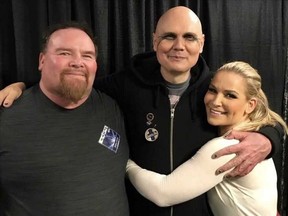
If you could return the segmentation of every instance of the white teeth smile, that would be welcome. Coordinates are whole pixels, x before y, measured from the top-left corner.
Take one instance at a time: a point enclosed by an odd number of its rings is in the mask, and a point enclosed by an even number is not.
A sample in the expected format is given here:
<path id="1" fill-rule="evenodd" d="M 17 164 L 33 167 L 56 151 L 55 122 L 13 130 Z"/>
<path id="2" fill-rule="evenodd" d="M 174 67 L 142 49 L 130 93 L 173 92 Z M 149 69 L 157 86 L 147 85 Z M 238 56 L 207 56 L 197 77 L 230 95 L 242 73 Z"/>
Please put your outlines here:
<path id="1" fill-rule="evenodd" d="M 224 114 L 224 112 L 222 112 L 211 109 L 210 112 L 214 114 L 218 114 L 219 115 Z"/>

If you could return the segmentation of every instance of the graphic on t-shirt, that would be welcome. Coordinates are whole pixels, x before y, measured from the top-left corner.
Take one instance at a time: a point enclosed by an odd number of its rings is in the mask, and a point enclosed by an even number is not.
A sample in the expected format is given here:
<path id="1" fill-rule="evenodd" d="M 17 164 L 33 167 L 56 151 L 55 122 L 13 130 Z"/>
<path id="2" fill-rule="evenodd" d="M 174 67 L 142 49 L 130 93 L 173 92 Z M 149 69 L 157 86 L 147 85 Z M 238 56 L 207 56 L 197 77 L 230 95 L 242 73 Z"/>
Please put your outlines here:
<path id="1" fill-rule="evenodd" d="M 120 136 L 117 132 L 105 125 L 104 126 L 104 127 L 99 140 L 98 143 L 99 143 L 104 146 L 116 153 L 118 149 L 120 141 Z"/>

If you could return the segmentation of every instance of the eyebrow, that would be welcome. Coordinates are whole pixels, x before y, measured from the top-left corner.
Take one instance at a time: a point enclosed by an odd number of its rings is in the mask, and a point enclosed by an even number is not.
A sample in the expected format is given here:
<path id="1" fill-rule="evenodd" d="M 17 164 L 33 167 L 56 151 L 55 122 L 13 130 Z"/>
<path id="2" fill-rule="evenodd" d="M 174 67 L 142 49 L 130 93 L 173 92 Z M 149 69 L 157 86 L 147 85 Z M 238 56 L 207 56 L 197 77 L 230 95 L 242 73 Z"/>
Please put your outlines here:
<path id="1" fill-rule="evenodd" d="M 56 52 L 59 51 L 66 51 L 73 52 L 73 49 L 69 48 L 62 48 L 64 47 L 60 48 L 62 47 L 58 48 L 57 47 Z M 81 53 L 89 54 L 92 55 L 96 56 L 96 52 L 94 51 L 82 51 Z"/>
<path id="2" fill-rule="evenodd" d="M 239 94 L 237 91 L 231 90 L 224 90 L 225 93 L 232 93 L 236 95 L 240 95 Z"/>
<path id="3" fill-rule="evenodd" d="M 195 33 L 191 32 L 188 32 L 184 33 L 184 36 L 188 36 L 192 35 L 197 37 L 198 39 L 198 35 Z"/>
<path id="4" fill-rule="evenodd" d="M 176 36 L 177 34 L 173 32 L 164 32 L 164 33 L 158 36 L 159 37 L 163 37 L 169 35 L 171 35 Z"/>
<path id="5" fill-rule="evenodd" d="M 82 53 L 89 54 L 95 56 L 96 56 L 96 53 L 93 51 L 85 51 Z"/>
<path id="6" fill-rule="evenodd" d="M 158 36 L 159 37 L 168 36 L 166 35 L 171 35 L 175 36 L 178 35 L 174 32 L 164 32 L 164 33 Z M 187 36 L 191 36 L 192 35 L 198 38 L 198 35 L 196 33 L 190 32 L 186 32 L 181 36 L 185 36 L 183 37 Z"/>
<path id="7" fill-rule="evenodd" d="M 233 93 L 237 95 L 239 95 L 239 93 L 237 91 L 228 89 L 227 91 L 225 88 L 224 93 Z M 217 90 L 219 89 L 214 85 L 210 83 L 209 87 L 211 87 Z"/>

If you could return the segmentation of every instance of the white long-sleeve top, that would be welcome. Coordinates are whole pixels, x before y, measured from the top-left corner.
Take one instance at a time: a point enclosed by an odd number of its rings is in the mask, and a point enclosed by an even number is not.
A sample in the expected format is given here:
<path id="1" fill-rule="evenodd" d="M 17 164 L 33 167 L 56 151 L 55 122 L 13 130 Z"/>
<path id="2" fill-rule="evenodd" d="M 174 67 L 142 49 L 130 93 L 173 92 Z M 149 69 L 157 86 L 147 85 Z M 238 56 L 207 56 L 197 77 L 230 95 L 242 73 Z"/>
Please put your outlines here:
<path id="1" fill-rule="evenodd" d="M 215 174 L 216 169 L 223 165 L 235 156 L 235 154 L 227 155 L 212 160 L 212 154 L 224 147 L 239 143 L 239 140 L 230 140 L 219 137 L 208 142 L 190 159 L 184 163 L 168 175 L 163 175 L 141 168 L 130 159 L 127 164 L 127 173 L 131 182 L 134 186 L 143 196 L 160 206 L 171 206 L 194 198 L 208 191 L 208 200 L 214 215 L 215 216 L 273 216 L 277 214 L 277 173 L 272 159 L 265 160 L 258 164 L 248 175 L 239 178 L 223 179 L 224 176 L 228 171 L 218 175 Z"/>

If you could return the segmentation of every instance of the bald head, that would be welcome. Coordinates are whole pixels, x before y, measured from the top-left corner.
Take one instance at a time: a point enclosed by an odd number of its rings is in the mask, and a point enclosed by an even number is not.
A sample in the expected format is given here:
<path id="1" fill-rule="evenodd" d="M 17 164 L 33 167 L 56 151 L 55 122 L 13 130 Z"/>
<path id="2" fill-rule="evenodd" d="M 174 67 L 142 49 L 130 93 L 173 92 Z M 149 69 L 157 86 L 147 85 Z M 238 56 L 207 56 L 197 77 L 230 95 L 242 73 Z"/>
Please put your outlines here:
<path id="1" fill-rule="evenodd" d="M 167 12 L 162 15 L 157 24 L 156 29 L 153 35 L 153 49 L 156 53 L 157 59 L 161 66 L 160 70 L 162 75 L 165 80 L 171 83 L 183 83 L 190 77 L 190 69 L 197 64 L 201 52 L 202 54 L 204 43 L 204 35 L 202 32 L 201 22 L 195 13 L 187 7 L 178 6 L 168 10 Z"/>
<path id="2" fill-rule="evenodd" d="M 187 7 L 182 6 L 178 6 L 170 9 L 163 14 L 160 18 L 157 24 L 155 32 L 156 34 L 160 34 L 164 31 L 169 31 L 169 26 L 173 26 L 177 25 L 180 27 L 190 31 L 193 29 L 193 32 L 197 34 L 198 35 L 202 35 L 202 28 L 201 23 L 198 17 L 192 10 Z"/>

